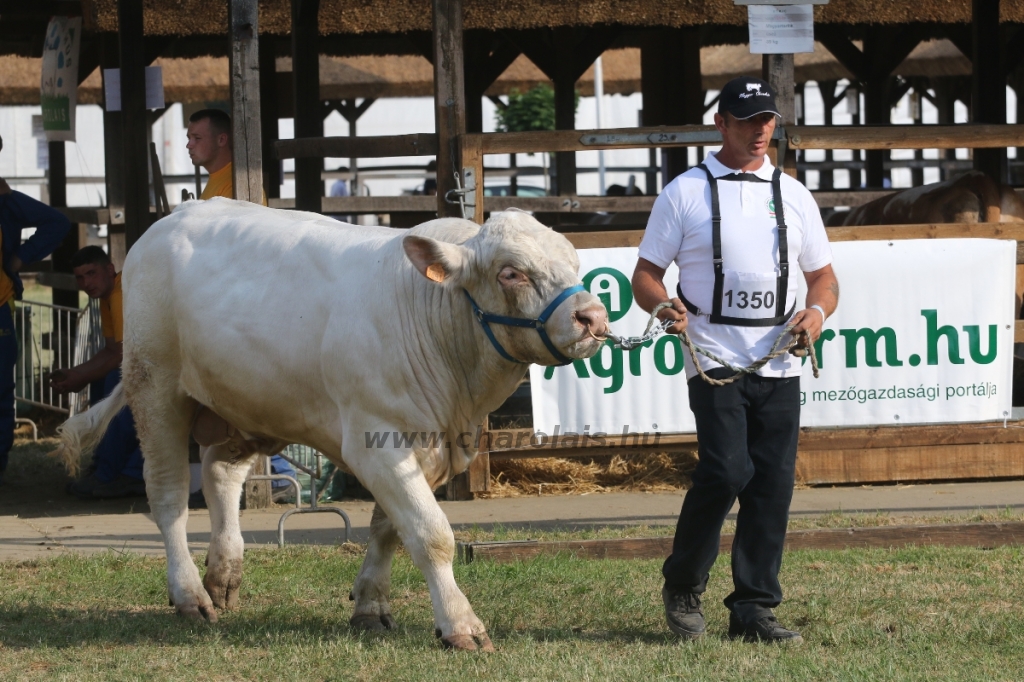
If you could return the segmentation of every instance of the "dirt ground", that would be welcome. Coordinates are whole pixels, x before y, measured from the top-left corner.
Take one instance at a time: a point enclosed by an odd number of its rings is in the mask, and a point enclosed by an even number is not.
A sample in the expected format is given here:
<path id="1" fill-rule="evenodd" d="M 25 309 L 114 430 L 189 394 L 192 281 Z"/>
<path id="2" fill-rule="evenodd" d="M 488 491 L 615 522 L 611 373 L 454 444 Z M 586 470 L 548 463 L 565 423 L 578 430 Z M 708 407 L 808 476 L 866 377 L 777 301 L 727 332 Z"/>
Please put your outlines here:
<path id="1" fill-rule="evenodd" d="M 689 486 L 689 475 L 697 460 L 694 453 L 662 453 L 634 458 L 611 457 L 594 460 L 569 460 L 549 459 L 511 460 L 492 463 L 492 490 L 480 497 L 493 498 L 532 495 L 574 495 L 604 492 L 661 492 L 683 489 Z M 19 437 L 12 450 L 4 484 L 0 488 L 0 515 L 15 515 L 25 518 L 87 514 L 145 513 L 150 510 L 144 497 L 109 500 L 81 500 L 66 493 L 65 488 L 71 479 L 60 464 L 45 455 L 56 446 L 56 438 L 44 438 L 34 443 L 30 437 Z M 357 487 L 352 492 L 362 500 L 361 490 Z"/>

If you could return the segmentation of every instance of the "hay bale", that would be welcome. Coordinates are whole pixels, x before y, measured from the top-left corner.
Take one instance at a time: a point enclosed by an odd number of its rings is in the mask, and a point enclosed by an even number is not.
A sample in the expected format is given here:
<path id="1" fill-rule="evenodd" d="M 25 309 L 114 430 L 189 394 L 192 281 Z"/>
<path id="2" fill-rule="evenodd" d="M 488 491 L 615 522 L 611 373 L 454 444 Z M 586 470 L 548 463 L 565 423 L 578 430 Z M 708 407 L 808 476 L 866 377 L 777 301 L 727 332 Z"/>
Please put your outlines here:
<path id="1" fill-rule="evenodd" d="M 485 498 L 530 496 L 558 494 L 581 494 L 615 492 L 662 492 L 686 489 L 690 486 L 690 476 L 697 463 L 696 452 L 668 452 L 624 457 L 618 454 L 609 458 L 583 459 L 535 458 L 491 461 L 491 482 L 490 491 L 478 495 Z"/>

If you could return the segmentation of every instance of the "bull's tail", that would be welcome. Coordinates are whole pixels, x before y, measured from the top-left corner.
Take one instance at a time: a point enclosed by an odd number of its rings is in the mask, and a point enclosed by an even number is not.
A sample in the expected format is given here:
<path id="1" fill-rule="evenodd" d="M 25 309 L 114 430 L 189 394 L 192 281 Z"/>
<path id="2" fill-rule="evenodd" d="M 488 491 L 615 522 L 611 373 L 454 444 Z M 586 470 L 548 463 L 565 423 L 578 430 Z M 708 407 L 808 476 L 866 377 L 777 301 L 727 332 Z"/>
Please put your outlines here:
<path id="1" fill-rule="evenodd" d="M 91 454 L 104 435 L 109 424 L 126 404 L 123 384 L 119 384 L 109 396 L 86 411 L 70 418 L 58 428 L 57 432 L 61 442 L 49 455 L 61 461 L 70 475 L 77 476 L 81 466 L 82 459 Z"/>

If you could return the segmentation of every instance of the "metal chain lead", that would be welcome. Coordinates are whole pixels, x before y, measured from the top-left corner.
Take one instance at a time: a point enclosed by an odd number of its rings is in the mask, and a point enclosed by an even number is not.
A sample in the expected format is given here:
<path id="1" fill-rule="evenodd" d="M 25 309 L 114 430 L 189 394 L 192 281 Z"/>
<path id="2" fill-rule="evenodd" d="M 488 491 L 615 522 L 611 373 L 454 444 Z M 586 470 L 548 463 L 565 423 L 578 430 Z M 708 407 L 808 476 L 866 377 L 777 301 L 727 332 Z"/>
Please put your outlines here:
<path id="1" fill-rule="evenodd" d="M 798 342 L 796 337 L 791 334 L 794 324 L 790 324 L 780 334 L 767 354 L 747 367 L 740 367 L 732 364 L 692 342 L 687 332 L 683 332 L 681 336 L 700 377 L 709 384 L 719 386 L 730 384 L 746 374 L 754 374 L 770 361 L 791 351 L 798 357 L 810 356 L 813 376 L 819 378 L 819 368 L 814 345 L 806 332 L 801 332 L 807 343 L 806 347 L 796 348 Z M 672 302 L 664 302 L 657 305 L 653 310 L 643 336 L 619 337 L 609 331 L 606 336 L 613 341 L 615 347 L 628 351 L 636 348 L 658 336 L 674 324 L 672 320 L 657 321 L 657 315 L 661 310 L 672 307 Z M 711 378 L 703 370 L 697 357 L 698 353 L 735 372 L 733 376 L 722 379 Z M 792 340 L 781 347 L 783 338 L 788 335 L 792 336 Z"/>

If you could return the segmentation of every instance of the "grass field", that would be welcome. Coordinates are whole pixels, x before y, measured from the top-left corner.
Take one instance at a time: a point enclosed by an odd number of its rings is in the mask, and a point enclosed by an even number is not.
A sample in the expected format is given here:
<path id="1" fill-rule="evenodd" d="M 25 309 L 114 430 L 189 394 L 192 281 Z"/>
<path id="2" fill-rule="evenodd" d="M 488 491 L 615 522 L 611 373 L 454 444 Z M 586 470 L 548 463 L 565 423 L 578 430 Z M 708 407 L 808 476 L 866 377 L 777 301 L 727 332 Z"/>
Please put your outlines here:
<path id="1" fill-rule="evenodd" d="M 146 680 L 378 680 L 640 680 L 663 679 L 712 680 L 1017 680 L 1024 674 L 1024 551 L 1018 547 L 989 550 L 923 548 L 895 551 L 795 552 L 787 554 L 782 574 L 788 600 L 777 611 L 783 622 L 801 629 L 808 643 L 797 649 L 732 642 L 724 637 L 728 619 L 721 601 L 728 589 L 727 557 L 717 563 L 705 603 L 710 632 L 701 642 L 681 644 L 663 626 L 658 561 L 584 561 L 562 556 L 515 564 L 476 563 L 456 566 L 456 577 L 499 648 L 497 654 L 457 654 L 440 650 L 434 638 L 429 599 L 423 579 L 404 555 L 397 558 L 391 598 L 400 629 L 382 636 L 351 632 L 346 623 L 352 609 L 347 595 L 361 560 L 361 548 L 349 546 L 248 551 L 241 607 L 212 627 L 175 618 L 167 605 L 163 561 L 111 553 L 90 558 L 72 557 L 0 566 L 0 679 Z"/>

